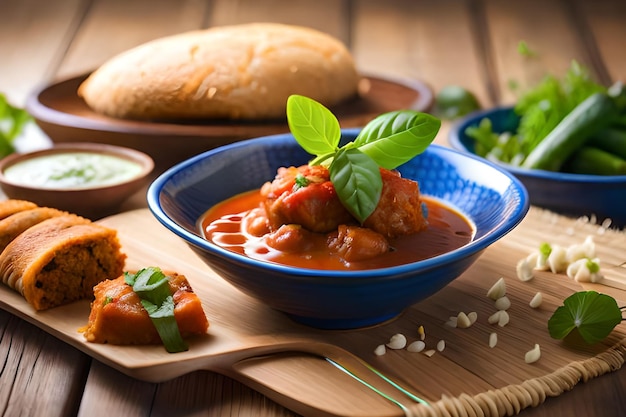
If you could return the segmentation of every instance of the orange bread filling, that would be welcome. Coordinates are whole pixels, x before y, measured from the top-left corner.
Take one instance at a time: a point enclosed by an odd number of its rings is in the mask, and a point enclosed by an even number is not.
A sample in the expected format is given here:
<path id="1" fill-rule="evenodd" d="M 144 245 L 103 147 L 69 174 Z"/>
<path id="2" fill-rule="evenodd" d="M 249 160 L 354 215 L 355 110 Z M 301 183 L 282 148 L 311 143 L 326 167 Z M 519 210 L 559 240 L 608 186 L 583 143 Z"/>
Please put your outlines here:
<path id="1" fill-rule="evenodd" d="M 119 345 L 134 345 L 157 344 L 162 343 L 158 333 L 140 299 L 130 286 L 125 282 L 124 275 L 119 278 L 99 283 L 94 289 L 95 298 L 92 304 L 88 323 L 83 334 L 88 342 L 107 343 Z M 196 335 L 206 334 L 209 324 L 199 299 L 192 289 L 184 275 L 175 274 L 168 274 L 170 288 L 175 305 L 174 314 L 181 336 L 185 338 Z"/>

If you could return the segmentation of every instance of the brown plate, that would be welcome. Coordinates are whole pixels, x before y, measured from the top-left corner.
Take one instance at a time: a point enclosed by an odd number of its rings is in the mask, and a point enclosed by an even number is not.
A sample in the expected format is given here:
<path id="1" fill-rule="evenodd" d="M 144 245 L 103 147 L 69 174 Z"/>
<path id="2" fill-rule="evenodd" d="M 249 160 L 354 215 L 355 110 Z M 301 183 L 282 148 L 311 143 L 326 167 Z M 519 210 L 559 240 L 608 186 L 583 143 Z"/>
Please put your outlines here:
<path id="1" fill-rule="evenodd" d="M 88 76 L 84 75 L 53 84 L 36 91 L 29 97 L 26 107 L 37 123 L 53 142 L 96 142 L 131 147 L 148 154 L 155 160 L 156 172 L 204 151 L 239 140 L 280 133 L 289 132 L 286 120 L 275 120 L 264 122 L 250 122 L 214 120 L 187 122 L 138 121 L 113 118 L 92 111 L 77 94 L 78 85 Z M 400 109 L 429 110 L 433 101 L 432 89 L 419 80 L 391 79 L 365 75 L 360 82 L 358 97 L 331 109 L 338 118 L 343 128 L 362 126 L 379 114 Z"/>

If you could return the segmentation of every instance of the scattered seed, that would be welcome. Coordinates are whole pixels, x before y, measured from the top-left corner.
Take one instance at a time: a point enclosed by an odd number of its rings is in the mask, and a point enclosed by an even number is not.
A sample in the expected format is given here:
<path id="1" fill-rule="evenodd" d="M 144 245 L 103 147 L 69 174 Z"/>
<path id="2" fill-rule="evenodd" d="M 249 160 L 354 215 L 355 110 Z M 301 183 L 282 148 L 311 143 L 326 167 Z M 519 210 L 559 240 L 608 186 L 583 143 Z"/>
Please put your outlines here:
<path id="1" fill-rule="evenodd" d="M 568 263 L 572 263 L 580 259 L 591 259 L 596 257 L 596 249 L 594 241 L 592 236 L 587 236 L 583 243 L 570 245 L 567 249 L 567 253 L 566 255 Z"/>
<path id="2" fill-rule="evenodd" d="M 549 255 L 547 260 L 548 266 L 551 272 L 555 274 L 565 272 L 568 264 L 567 257 L 567 249 L 557 244 L 553 244 Z"/>
<path id="3" fill-rule="evenodd" d="M 439 341 L 436 346 L 437 350 L 437 351 L 442 352 L 445 348 L 445 340 L 439 340 Z"/>
<path id="4" fill-rule="evenodd" d="M 529 266 L 533 270 L 548 270 L 547 261 L 547 257 L 545 256 L 537 250 L 535 250 L 528 254 L 525 259 Z"/>
<path id="5" fill-rule="evenodd" d="M 490 348 L 494 348 L 496 346 L 497 342 L 497 333 L 493 332 L 489 334 L 489 346 Z"/>
<path id="6" fill-rule="evenodd" d="M 574 261 L 567 268 L 566 272 L 567 276 L 579 282 L 591 282 L 595 283 L 601 281 L 604 277 L 598 268 L 598 271 L 592 272 L 589 267 L 589 262 L 595 263 L 599 269 L 600 261 L 598 258 L 588 259 L 590 258 L 585 258 Z"/>
<path id="7" fill-rule="evenodd" d="M 457 327 L 460 328 L 467 328 L 471 326 L 471 321 L 467 315 L 463 312 L 459 312 L 457 318 Z"/>
<path id="8" fill-rule="evenodd" d="M 382 345 L 377 346 L 375 350 L 374 351 L 375 355 L 380 356 L 384 355 L 386 352 L 386 348 L 384 344 L 380 344 Z"/>
<path id="9" fill-rule="evenodd" d="M 457 324 L 458 320 L 457 317 L 453 316 L 451 316 L 445 324 L 450 327 L 456 328 L 458 323 Z"/>
<path id="10" fill-rule="evenodd" d="M 406 346 L 407 342 L 407 341 L 406 337 L 402 334 L 399 333 L 394 335 L 390 338 L 390 341 L 385 345 L 391 349 L 402 349 Z"/>
<path id="11" fill-rule="evenodd" d="M 511 305 L 511 301 L 510 300 L 507 296 L 504 296 L 499 298 L 495 301 L 495 305 L 498 310 L 507 310 L 509 309 Z"/>
<path id="12" fill-rule="evenodd" d="M 500 313 L 498 321 L 498 326 L 503 327 L 507 325 L 509 323 L 510 319 L 508 312 L 504 310 L 500 310 Z"/>
<path id="13" fill-rule="evenodd" d="M 533 266 L 527 257 L 517 262 L 516 268 L 516 273 L 519 280 L 526 282 L 532 280 L 534 277 Z"/>
<path id="14" fill-rule="evenodd" d="M 505 282 L 503 277 L 502 277 L 487 291 L 487 296 L 495 301 L 499 298 L 503 297 L 506 293 L 506 282 Z"/>
<path id="15" fill-rule="evenodd" d="M 423 341 L 425 338 L 425 331 L 423 326 L 421 324 L 418 328 L 418 334 L 421 340 Z"/>
<path id="16" fill-rule="evenodd" d="M 470 321 L 470 325 L 471 323 L 472 325 L 476 322 L 478 317 L 478 313 L 474 311 L 467 314 L 467 315 Z"/>
<path id="17" fill-rule="evenodd" d="M 426 346 L 424 342 L 420 340 L 416 341 L 415 341 L 408 345 L 407 350 L 411 352 L 421 352 L 425 349 L 425 345 Z"/>
<path id="18" fill-rule="evenodd" d="M 429 357 L 432 357 L 436 352 L 436 350 L 434 349 L 428 349 L 430 350 L 423 351 L 423 355 L 424 354 Z"/>
<path id="19" fill-rule="evenodd" d="M 528 365 L 529 364 L 536 362 L 540 359 L 541 353 L 539 344 L 535 344 L 534 348 L 526 353 L 525 356 L 525 361 Z"/>
<path id="20" fill-rule="evenodd" d="M 491 324 L 496 324 L 499 322 L 500 318 L 501 311 L 499 310 L 491 315 L 488 319 L 488 323 Z"/>
<path id="21" fill-rule="evenodd" d="M 544 253 L 542 253 L 538 251 L 537 251 L 533 254 L 529 255 L 530 259 L 534 259 L 536 263 L 535 264 L 535 269 L 537 270 L 544 271 L 548 271 L 550 268 L 548 262 L 548 256 Z"/>
<path id="22" fill-rule="evenodd" d="M 542 294 L 541 292 L 537 292 L 531 300 L 529 304 L 531 308 L 538 308 L 542 303 Z"/>

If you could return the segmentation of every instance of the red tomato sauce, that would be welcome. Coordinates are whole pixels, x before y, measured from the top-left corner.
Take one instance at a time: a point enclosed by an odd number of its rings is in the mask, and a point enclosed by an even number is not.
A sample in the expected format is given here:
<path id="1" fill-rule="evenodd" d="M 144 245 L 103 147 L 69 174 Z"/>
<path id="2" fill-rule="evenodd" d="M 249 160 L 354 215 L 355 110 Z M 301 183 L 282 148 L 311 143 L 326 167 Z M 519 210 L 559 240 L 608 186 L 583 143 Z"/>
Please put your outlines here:
<path id="1" fill-rule="evenodd" d="M 263 237 L 251 236 L 242 230 L 242 220 L 248 211 L 259 207 L 261 197 L 258 190 L 243 193 L 218 204 L 207 211 L 200 220 L 203 236 L 208 240 L 222 247 L 255 259 L 303 268 L 333 270 L 364 270 L 396 266 L 430 258 L 464 246 L 471 241 L 475 233 L 474 228 L 468 220 L 457 211 L 432 198 L 422 196 L 422 200 L 426 204 L 428 212 L 428 228 L 415 234 L 389 240 L 393 250 L 371 259 L 357 262 L 348 262 L 331 253 L 327 245 L 327 234 L 314 233 L 314 242 L 307 242 L 313 247 L 303 252 L 287 252 L 279 251 L 265 244 Z"/>

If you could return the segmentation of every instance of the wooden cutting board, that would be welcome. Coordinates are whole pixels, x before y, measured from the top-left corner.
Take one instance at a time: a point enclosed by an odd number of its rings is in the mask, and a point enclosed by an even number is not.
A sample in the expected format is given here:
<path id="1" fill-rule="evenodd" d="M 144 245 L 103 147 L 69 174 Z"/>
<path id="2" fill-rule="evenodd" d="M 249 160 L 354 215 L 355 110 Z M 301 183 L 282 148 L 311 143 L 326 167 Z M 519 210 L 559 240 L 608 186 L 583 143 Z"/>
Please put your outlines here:
<path id="1" fill-rule="evenodd" d="M 195 370 L 207 369 L 226 374 L 240 380 L 299 413 L 340 416 L 381 416 L 422 415 L 424 407 L 389 386 L 369 371 L 363 360 L 432 405 L 430 410 L 440 410 L 453 404 L 459 407 L 492 409 L 492 415 L 512 415 L 523 408 L 540 404 L 545 397 L 575 385 L 578 380 L 597 376 L 620 367 L 624 360 L 625 333 L 620 327 L 604 342 L 592 347 L 552 340 L 547 332 L 546 321 L 564 298 L 583 287 L 564 276 L 541 272 L 530 282 L 520 282 L 515 275 L 515 263 L 544 241 L 565 245 L 582 242 L 587 235 L 593 235 L 608 283 L 614 288 L 626 288 L 625 252 L 626 234 L 562 217 L 533 208 L 519 227 L 486 251 L 468 271 L 439 293 L 411 308 L 398 318 L 381 326 L 353 331 L 323 331 L 296 324 L 283 315 L 264 306 L 230 286 L 201 261 L 184 242 L 160 225 L 145 208 L 103 219 L 99 222 L 118 230 L 129 269 L 155 265 L 185 274 L 202 301 L 211 325 L 207 336 L 192 341 L 188 352 L 169 354 L 161 347 L 127 347 L 86 343 L 78 329 L 87 322 L 89 302 L 81 302 L 43 312 L 34 312 L 16 292 L 0 286 L 0 307 L 25 319 L 100 361 L 138 379 L 156 382 L 168 380 Z M 430 357 L 422 353 L 388 349 L 384 356 L 376 356 L 373 351 L 396 333 L 403 333 L 410 342 L 417 340 L 419 325 L 424 327 L 427 350 L 434 349 L 440 340 L 445 341 L 445 349 Z M 511 303 L 509 324 L 504 327 L 489 324 L 486 319 L 496 310 L 493 301 L 486 297 L 486 292 L 499 277 L 505 277 Z M 458 329 L 445 325 L 447 319 L 461 312 L 478 312 L 478 321 L 469 329 Z M 399 405 L 380 396 L 323 358 L 330 358 L 398 400 Z M 535 364 L 526 364 L 523 355 L 537 343 L 542 347 L 542 358 Z M 527 381 L 545 381 L 548 377 L 557 379 L 541 396 Z M 544 302 L 539 309 L 531 309 L 527 303 L 539 290 L 544 294 Z M 622 292 L 605 286 L 589 285 L 585 287 L 621 296 Z M 498 333 L 498 346 L 489 349 L 488 340 L 491 332 Z M 270 360 L 281 353 L 281 361 Z M 305 361 L 302 352 L 311 354 Z"/>

